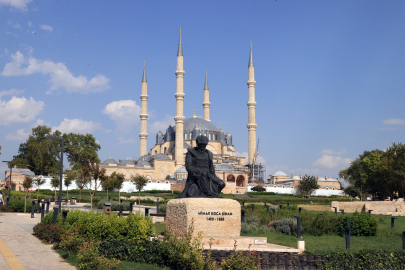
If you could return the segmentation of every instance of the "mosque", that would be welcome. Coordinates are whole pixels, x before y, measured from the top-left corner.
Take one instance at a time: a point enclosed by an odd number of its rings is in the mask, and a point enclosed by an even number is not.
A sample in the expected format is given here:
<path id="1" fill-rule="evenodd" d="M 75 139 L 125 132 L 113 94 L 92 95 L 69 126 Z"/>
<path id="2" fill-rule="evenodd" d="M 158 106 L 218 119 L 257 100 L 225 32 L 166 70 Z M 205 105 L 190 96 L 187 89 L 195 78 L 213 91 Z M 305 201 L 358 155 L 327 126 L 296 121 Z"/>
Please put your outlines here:
<path id="1" fill-rule="evenodd" d="M 140 115 L 141 125 L 139 136 L 140 140 L 140 158 L 136 160 L 123 160 L 119 163 L 110 157 L 99 165 L 106 169 L 108 174 L 114 172 L 123 173 L 127 181 L 132 175 L 139 174 L 146 176 L 150 183 L 160 183 L 171 184 L 172 189 L 183 190 L 187 173 L 185 166 L 185 156 L 188 148 L 196 146 L 196 138 L 200 135 L 208 136 L 209 142 L 206 148 L 213 153 L 215 170 L 217 176 L 226 182 L 226 186 L 222 193 L 245 193 L 247 189 L 249 170 L 245 163 L 245 157 L 238 157 L 232 139 L 232 135 L 229 131 L 225 134 L 223 129 L 214 125 L 210 119 L 210 108 L 208 79 L 206 74 L 203 92 L 203 118 L 199 118 L 195 115 L 191 118 L 185 119 L 183 112 L 183 104 L 185 95 L 183 87 L 184 72 L 183 67 L 183 50 L 180 30 L 180 35 L 177 54 L 177 70 L 175 71 L 177 83 L 175 96 L 176 100 L 176 108 L 175 125 L 167 128 L 164 134 L 160 130 L 156 135 L 156 143 L 147 153 L 147 121 L 148 117 L 147 108 L 147 83 L 146 68 L 144 67 L 142 79 L 141 102 L 141 111 Z M 248 66 L 248 125 L 248 164 L 252 164 L 254 159 L 256 143 L 255 100 L 255 85 L 252 46 L 250 52 Z"/>

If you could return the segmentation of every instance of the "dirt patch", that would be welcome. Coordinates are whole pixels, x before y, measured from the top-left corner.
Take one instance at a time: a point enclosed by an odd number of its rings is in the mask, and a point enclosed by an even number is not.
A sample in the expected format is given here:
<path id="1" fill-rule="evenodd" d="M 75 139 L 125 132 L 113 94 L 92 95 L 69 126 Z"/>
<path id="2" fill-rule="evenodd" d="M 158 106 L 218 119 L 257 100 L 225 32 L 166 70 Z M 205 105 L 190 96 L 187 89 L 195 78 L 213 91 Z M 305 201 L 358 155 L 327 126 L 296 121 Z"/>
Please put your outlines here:
<path id="1" fill-rule="evenodd" d="M 301 208 L 306 210 L 321 211 L 330 211 L 330 206 L 326 205 L 310 205 L 300 204 L 302 205 L 298 205 L 298 207 L 302 207 Z"/>

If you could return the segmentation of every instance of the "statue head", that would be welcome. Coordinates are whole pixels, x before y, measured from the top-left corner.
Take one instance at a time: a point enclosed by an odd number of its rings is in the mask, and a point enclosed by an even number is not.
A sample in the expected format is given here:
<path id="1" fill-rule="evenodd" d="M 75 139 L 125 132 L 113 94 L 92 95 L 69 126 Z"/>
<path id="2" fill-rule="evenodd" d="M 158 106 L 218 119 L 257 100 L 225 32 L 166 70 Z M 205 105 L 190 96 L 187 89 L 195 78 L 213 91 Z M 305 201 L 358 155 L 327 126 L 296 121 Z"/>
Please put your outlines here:
<path id="1" fill-rule="evenodd" d="M 208 144 L 208 140 L 209 141 L 207 137 L 203 135 L 199 135 L 196 139 L 197 147 L 200 149 L 205 149 L 207 144 Z"/>

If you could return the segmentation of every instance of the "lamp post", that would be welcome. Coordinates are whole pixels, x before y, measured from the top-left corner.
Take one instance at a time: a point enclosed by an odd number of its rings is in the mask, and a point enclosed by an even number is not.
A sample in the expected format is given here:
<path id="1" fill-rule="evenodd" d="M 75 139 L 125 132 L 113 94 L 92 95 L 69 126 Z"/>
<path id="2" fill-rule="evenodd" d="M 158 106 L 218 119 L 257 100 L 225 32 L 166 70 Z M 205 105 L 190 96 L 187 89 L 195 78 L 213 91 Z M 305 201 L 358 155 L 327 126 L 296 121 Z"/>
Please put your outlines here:
<path id="1" fill-rule="evenodd" d="M 1 161 L 6 163 L 10 162 L 10 166 L 11 164 L 10 168 L 10 172 L 9 187 L 9 193 L 8 197 L 10 198 L 10 194 L 11 184 L 12 170 L 12 161 Z"/>
<path id="2" fill-rule="evenodd" d="M 59 200 L 59 211 L 57 212 L 61 213 L 62 210 L 61 209 L 62 191 L 62 183 L 63 165 L 63 156 L 64 142 L 63 138 L 51 138 L 47 136 L 46 139 L 48 140 L 61 141 L 61 152 L 60 163 L 61 161 L 60 170 L 60 188 L 58 202 Z"/>

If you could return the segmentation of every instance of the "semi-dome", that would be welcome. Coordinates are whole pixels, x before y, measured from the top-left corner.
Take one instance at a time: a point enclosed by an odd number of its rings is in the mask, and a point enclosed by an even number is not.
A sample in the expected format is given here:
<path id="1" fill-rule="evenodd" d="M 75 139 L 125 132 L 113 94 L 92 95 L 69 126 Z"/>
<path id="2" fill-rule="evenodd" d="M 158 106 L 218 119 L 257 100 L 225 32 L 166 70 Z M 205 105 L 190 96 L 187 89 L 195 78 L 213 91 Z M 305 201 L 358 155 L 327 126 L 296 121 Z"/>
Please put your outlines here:
<path id="1" fill-rule="evenodd" d="M 166 160 L 170 160 L 170 158 L 167 154 L 161 153 L 159 153 L 157 154 L 151 157 L 153 158 L 150 159 L 155 159 Z"/>
<path id="2" fill-rule="evenodd" d="M 148 161 L 144 160 L 140 161 L 136 164 L 139 166 L 151 166 L 151 165 Z"/>
<path id="3" fill-rule="evenodd" d="M 118 164 L 118 162 L 110 157 L 111 158 L 107 159 L 101 163 L 108 164 Z"/>
<path id="4" fill-rule="evenodd" d="M 142 156 L 138 159 L 138 163 L 141 161 L 148 161 L 153 157 L 149 155 L 144 155 Z"/>
<path id="5" fill-rule="evenodd" d="M 291 179 L 294 180 L 300 180 L 300 177 L 299 176 L 295 176 Z"/>
<path id="6" fill-rule="evenodd" d="M 274 175 L 275 176 L 287 176 L 285 173 L 281 171 L 277 171 Z"/>
<path id="7" fill-rule="evenodd" d="M 184 131 L 193 131 L 195 127 L 196 128 L 201 131 L 208 131 L 217 132 L 219 131 L 217 127 L 215 125 L 208 121 L 200 118 L 189 118 L 184 120 Z M 175 129 L 175 125 L 173 128 Z"/>
<path id="8" fill-rule="evenodd" d="M 175 174 L 180 173 L 188 173 L 185 167 L 182 167 L 178 168 L 175 172 Z"/>
<path id="9" fill-rule="evenodd" d="M 221 163 L 223 164 L 216 165 L 218 166 L 214 169 L 217 171 L 233 171 L 234 169 L 232 165 Z"/>
<path id="10" fill-rule="evenodd" d="M 132 160 L 126 159 L 128 160 L 122 160 L 120 164 L 118 165 L 135 165 L 134 161 Z"/>

